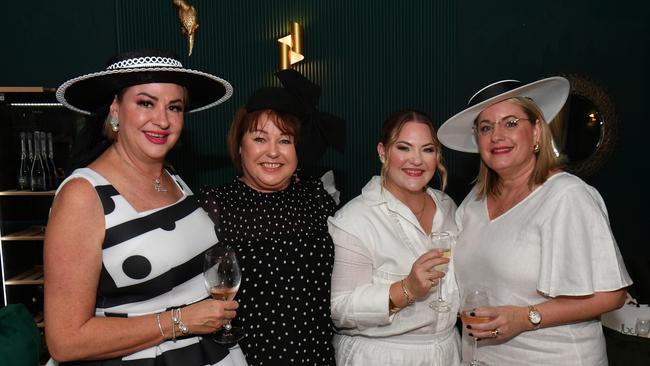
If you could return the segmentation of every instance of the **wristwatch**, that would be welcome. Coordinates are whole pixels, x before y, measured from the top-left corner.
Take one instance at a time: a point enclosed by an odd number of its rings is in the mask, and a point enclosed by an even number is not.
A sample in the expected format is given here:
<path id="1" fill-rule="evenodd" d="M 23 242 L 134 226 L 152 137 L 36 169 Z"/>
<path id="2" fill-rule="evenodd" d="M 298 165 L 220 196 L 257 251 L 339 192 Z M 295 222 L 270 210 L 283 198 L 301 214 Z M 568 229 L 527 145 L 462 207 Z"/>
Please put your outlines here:
<path id="1" fill-rule="evenodd" d="M 541 324 L 542 317 L 540 312 L 532 305 L 528 305 L 528 319 L 531 323 L 533 326 L 533 330 L 540 328 Z"/>

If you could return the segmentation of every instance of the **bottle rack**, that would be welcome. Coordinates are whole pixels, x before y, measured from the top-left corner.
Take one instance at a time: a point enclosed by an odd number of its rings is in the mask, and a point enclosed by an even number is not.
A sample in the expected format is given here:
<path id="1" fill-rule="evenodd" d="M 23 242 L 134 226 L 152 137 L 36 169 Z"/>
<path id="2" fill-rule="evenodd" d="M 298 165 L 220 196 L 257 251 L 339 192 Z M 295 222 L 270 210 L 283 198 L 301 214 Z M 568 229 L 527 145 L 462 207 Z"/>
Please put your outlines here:
<path id="1" fill-rule="evenodd" d="M 69 173 L 67 165 L 77 134 L 86 127 L 87 117 L 71 111 L 58 104 L 54 95 L 55 90 L 41 87 L 0 87 L 0 122 L 3 126 L 3 132 L 0 136 L 0 285 L 0 307 L 10 304 L 22 303 L 29 309 L 43 337 L 41 362 L 49 358 L 44 338 L 43 293 L 44 287 L 43 264 L 43 244 L 50 208 L 54 197 L 56 185 Z M 35 131 L 46 132 L 45 139 L 49 146 L 48 133 L 52 136 L 52 147 L 48 146 L 44 151 L 53 151 L 54 168 L 65 169 L 56 182 L 46 187 L 44 191 L 41 187 L 23 186 L 21 191 L 17 189 L 22 182 L 21 155 L 21 131 L 26 135 Z"/>

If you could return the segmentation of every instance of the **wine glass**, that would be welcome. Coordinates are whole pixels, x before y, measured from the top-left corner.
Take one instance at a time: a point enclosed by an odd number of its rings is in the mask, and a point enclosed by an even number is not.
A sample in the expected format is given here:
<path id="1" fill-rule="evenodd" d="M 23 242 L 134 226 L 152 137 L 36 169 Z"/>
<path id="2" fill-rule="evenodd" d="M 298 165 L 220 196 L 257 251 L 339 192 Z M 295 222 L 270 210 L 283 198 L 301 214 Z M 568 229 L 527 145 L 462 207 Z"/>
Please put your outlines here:
<path id="1" fill-rule="evenodd" d="M 489 305 L 488 294 L 486 289 L 479 287 L 473 287 L 467 289 L 463 297 L 461 308 L 461 316 L 462 320 L 465 325 L 469 324 L 484 323 L 490 321 L 489 317 L 470 316 L 470 313 L 474 311 L 475 308 Z M 477 360 L 475 356 L 477 345 L 477 339 L 473 337 L 473 341 L 471 355 L 472 360 L 466 365 L 473 366 L 489 366 L 487 363 Z"/>
<path id="2" fill-rule="evenodd" d="M 647 319 L 637 318 L 635 326 L 636 335 L 639 336 L 645 337 L 649 337 L 650 333 L 650 319 Z"/>
<path id="3" fill-rule="evenodd" d="M 442 252 L 445 258 L 450 258 L 452 242 L 453 238 L 451 234 L 447 232 L 432 232 L 430 236 L 431 247 L 435 250 Z M 430 308 L 438 312 L 449 312 L 451 308 L 450 304 L 445 301 L 442 297 L 442 282 L 445 277 L 440 277 L 437 289 L 437 299 L 432 301 L 429 305 Z M 433 268 L 437 271 L 447 273 L 448 267 L 448 262 L 443 264 L 439 264 Z"/>
<path id="4" fill-rule="evenodd" d="M 238 290 L 241 280 L 241 272 L 235 251 L 232 247 L 216 245 L 206 251 L 204 258 L 203 276 L 205 285 L 210 295 L 216 300 L 227 301 L 233 300 Z M 244 333 L 242 329 L 238 327 L 232 327 L 229 321 L 213 335 L 213 340 L 218 343 L 225 344 L 235 343 L 244 337 Z"/>

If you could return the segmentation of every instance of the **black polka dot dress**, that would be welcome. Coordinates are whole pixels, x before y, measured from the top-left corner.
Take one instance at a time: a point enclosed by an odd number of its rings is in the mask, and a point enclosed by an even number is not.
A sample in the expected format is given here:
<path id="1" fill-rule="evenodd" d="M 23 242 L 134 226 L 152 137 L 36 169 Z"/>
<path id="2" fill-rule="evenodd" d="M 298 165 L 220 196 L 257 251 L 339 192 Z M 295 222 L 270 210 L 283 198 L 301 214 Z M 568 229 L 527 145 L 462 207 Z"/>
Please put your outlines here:
<path id="1" fill-rule="evenodd" d="M 211 217 L 219 209 L 220 237 L 237 250 L 242 269 L 242 282 L 236 298 L 240 306 L 233 324 L 243 327 L 247 335 L 240 343 L 249 365 L 334 365 L 334 353 L 331 341 L 333 330 L 330 315 L 330 284 L 334 250 L 327 228 L 327 217 L 333 214 L 336 208 L 333 200 L 323 188 L 320 181 L 301 180 L 292 182 L 286 190 L 264 194 L 252 189 L 236 178 L 231 184 L 217 188 L 203 189 L 201 203 Z"/>

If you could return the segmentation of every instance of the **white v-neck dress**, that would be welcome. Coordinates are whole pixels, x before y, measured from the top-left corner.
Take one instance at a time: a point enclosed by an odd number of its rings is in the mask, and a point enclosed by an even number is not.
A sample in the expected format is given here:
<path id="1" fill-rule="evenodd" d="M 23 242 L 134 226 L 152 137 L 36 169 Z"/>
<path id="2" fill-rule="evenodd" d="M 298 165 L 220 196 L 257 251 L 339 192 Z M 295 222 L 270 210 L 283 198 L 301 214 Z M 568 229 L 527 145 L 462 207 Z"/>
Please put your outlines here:
<path id="1" fill-rule="evenodd" d="M 490 221 L 485 199 L 476 200 L 474 189 L 458 207 L 456 218 L 460 231 L 454 254 L 456 276 L 460 290 L 472 285 L 484 286 L 490 290 L 491 306 L 508 305 L 524 306 L 540 303 L 561 295 L 574 296 L 621 289 L 633 283 L 626 270 L 614 237 L 610 229 L 606 207 L 599 193 L 576 176 L 566 173 L 558 173 L 550 178 L 516 206 Z M 607 359 L 601 322 L 597 319 L 525 332 L 504 343 L 485 340 L 479 342 L 477 358 L 492 365 L 528 365 L 607 366 Z M 463 334 L 463 359 L 467 361 L 471 348 L 471 339 Z"/>

